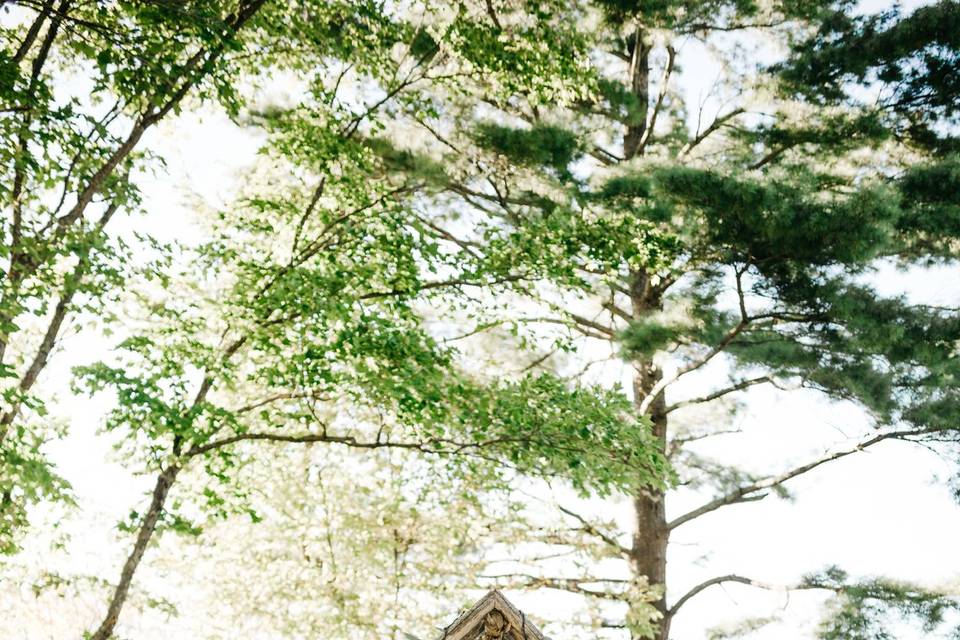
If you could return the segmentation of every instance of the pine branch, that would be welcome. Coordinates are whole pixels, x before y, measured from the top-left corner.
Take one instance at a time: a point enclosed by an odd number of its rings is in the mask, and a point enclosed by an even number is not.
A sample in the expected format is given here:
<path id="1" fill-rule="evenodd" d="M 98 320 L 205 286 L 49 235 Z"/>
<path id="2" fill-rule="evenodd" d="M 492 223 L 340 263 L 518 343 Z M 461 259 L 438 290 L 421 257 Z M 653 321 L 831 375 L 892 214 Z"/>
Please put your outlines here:
<path id="1" fill-rule="evenodd" d="M 751 170 L 756 170 L 761 168 L 772 162 L 778 158 L 784 153 L 793 148 L 797 144 L 786 144 L 770 151 L 760 159 L 748 167 Z"/>
<path id="2" fill-rule="evenodd" d="M 613 166 L 623 161 L 623 158 L 612 152 L 598 145 L 594 145 L 589 152 L 590 155 L 606 166 Z"/>
<path id="3" fill-rule="evenodd" d="M 742 433 L 742 429 L 737 428 L 733 429 L 725 429 L 695 434 L 684 437 L 677 437 L 670 440 L 667 449 L 668 458 L 674 456 L 682 446 L 689 443 L 723 435 L 728 435 Z"/>
<path id="4" fill-rule="evenodd" d="M 594 330 L 612 339 L 615 335 L 615 331 L 607 326 L 579 315 L 570 313 L 569 316 L 575 323 Z"/>
<path id="5" fill-rule="evenodd" d="M 745 265 L 736 270 L 735 278 L 738 297 L 738 302 L 741 318 L 739 322 L 713 347 L 702 357 L 679 369 L 670 376 L 664 376 L 654 385 L 640 403 L 638 407 L 640 413 L 646 413 L 650 408 L 652 404 L 663 392 L 667 387 L 681 377 L 702 367 L 723 351 L 730 343 L 746 329 L 751 322 L 763 316 L 751 317 L 747 312 L 742 280 L 743 275 L 749 265 Z"/>
<path id="6" fill-rule="evenodd" d="M 772 20 L 764 22 L 755 22 L 735 23 L 726 25 L 703 22 L 694 22 L 679 30 L 677 32 L 681 34 L 691 34 L 714 32 L 732 32 L 753 29 L 765 29 L 774 28 L 786 24 L 788 20 Z"/>

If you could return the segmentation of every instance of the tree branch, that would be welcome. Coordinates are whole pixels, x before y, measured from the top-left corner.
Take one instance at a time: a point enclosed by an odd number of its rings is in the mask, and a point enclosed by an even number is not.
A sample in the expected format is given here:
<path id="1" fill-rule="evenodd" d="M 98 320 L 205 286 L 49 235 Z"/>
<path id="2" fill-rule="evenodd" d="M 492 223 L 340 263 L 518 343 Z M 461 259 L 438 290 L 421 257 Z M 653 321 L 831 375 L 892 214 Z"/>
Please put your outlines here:
<path id="1" fill-rule="evenodd" d="M 910 429 L 882 433 L 862 441 L 850 448 L 824 455 L 789 470 L 740 487 L 672 520 L 666 526 L 671 530 L 694 519 L 728 505 L 759 499 L 754 495 L 780 485 L 789 480 L 814 469 L 824 464 L 859 452 L 883 441 L 893 439 L 908 440 L 912 437 L 917 437 L 943 431 L 943 429 Z"/>
<path id="2" fill-rule="evenodd" d="M 616 579 L 545 577 L 522 573 L 508 573 L 510 574 L 487 575 L 479 576 L 483 579 L 500 580 L 506 578 L 515 579 L 510 582 L 510 588 L 517 588 L 526 589 L 543 587 L 571 592 L 592 597 L 611 600 L 619 600 L 623 598 L 620 594 L 592 589 L 582 586 L 586 584 L 603 583 L 624 584 L 628 581 Z"/>
<path id="3" fill-rule="evenodd" d="M 19 382 L 18 387 L 21 394 L 27 394 L 32 388 L 40 374 L 46 366 L 69 310 L 73 299 L 89 269 L 91 245 L 87 244 L 79 251 L 78 261 L 72 272 L 66 276 L 59 298 L 42 339 L 30 363 Z M 23 401 L 19 400 L 12 403 L 8 410 L 0 418 L 0 443 L 5 439 L 7 432 L 19 413 Z M 94 235 L 102 232 L 119 207 L 118 203 L 111 203 L 103 213 L 92 231 Z"/>
<path id="4" fill-rule="evenodd" d="M 731 119 L 745 112 L 745 108 L 737 108 L 721 116 L 717 116 L 711 124 L 701 133 L 696 134 L 696 136 L 682 148 L 678 155 L 681 157 L 686 155 L 694 148 L 704 141 L 708 137 L 723 126 Z"/>
<path id="5" fill-rule="evenodd" d="M 754 378 L 743 380 L 729 387 L 724 388 L 704 396 L 680 401 L 670 405 L 665 409 L 664 413 L 668 414 L 673 411 L 686 406 L 708 402 L 755 385 L 774 382 L 770 376 L 762 376 Z"/>
<path id="6" fill-rule="evenodd" d="M 742 429 L 738 428 L 732 429 L 724 429 L 694 434 L 682 437 L 676 437 L 670 440 L 667 447 L 667 456 L 669 458 L 676 454 L 681 447 L 689 443 L 724 435 L 729 435 L 742 433 Z"/>
<path id="7" fill-rule="evenodd" d="M 125 562 L 119 580 L 112 597 L 105 617 L 98 629 L 90 636 L 91 640 L 107 640 L 112 637 L 135 572 L 154 532 L 168 494 L 181 468 L 175 465 L 168 467 L 159 474 L 153 492 L 151 502 L 139 529 L 134 547 Z"/>
<path id="8" fill-rule="evenodd" d="M 476 442 L 462 442 L 441 438 L 435 438 L 419 442 L 398 442 L 386 440 L 361 441 L 352 436 L 340 436 L 323 433 L 293 434 L 280 434 L 255 432 L 234 435 L 193 447 L 184 453 L 185 458 L 195 457 L 242 441 L 264 441 L 280 443 L 295 443 L 306 444 L 319 442 L 344 445 L 348 447 L 365 449 L 396 448 L 419 451 L 425 453 L 440 455 L 458 454 L 470 449 L 480 449 L 498 444 L 524 442 L 522 438 L 499 438 Z"/>
<path id="9" fill-rule="evenodd" d="M 619 543 L 611 536 L 603 532 L 592 523 L 582 516 L 573 511 L 558 504 L 558 509 L 562 512 L 572 517 L 582 524 L 581 530 L 588 534 L 596 537 L 615 550 L 622 556 L 627 557 L 630 555 L 630 550 Z"/>
<path id="10" fill-rule="evenodd" d="M 568 313 L 569 317 L 577 324 L 594 330 L 602 334 L 611 338 L 615 337 L 615 331 L 607 326 L 579 315 L 571 313 Z"/>
<path id="11" fill-rule="evenodd" d="M 695 586 L 685 593 L 667 612 L 667 616 L 671 617 L 675 615 L 682 606 L 692 598 L 711 586 L 732 582 L 769 590 L 779 591 L 808 590 L 812 589 L 838 591 L 838 588 L 824 585 L 814 584 L 780 585 L 759 581 L 746 577 L 734 574 L 730 574 L 722 576 L 714 577 Z"/>
<path id="12" fill-rule="evenodd" d="M 231 411 L 237 414 L 247 413 L 282 400 L 311 399 L 322 399 L 319 392 L 315 391 L 277 393 L 266 397 L 259 400 L 237 408 Z"/>
<path id="13" fill-rule="evenodd" d="M 667 61 L 661 81 L 661 84 L 657 99 L 648 124 L 640 140 L 637 151 L 637 155 L 643 155 L 645 148 L 652 137 L 657 119 L 667 93 L 670 78 L 673 71 L 676 55 L 676 51 L 672 45 L 667 45 L 666 49 L 668 57 Z"/>
<path id="14" fill-rule="evenodd" d="M 25 35 L 24 39 L 11 60 L 13 66 L 19 65 L 33 45 L 42 27 L 44 22 L 49 16 L 53 8 L 53 0 L 44 0 L 42 7 L 38 10 L 38 14 Z"/>
<path id="15" fill-rule="evenodd" d="M 756 170 L 761 168 L 772 162 L 778 158 L 784 153 L 796 145 L 794 144 L 787 144 L 772 150 L 765 155 L 760 159 L 748 167 L 751 170 Z"/>
<path id="16" fill-rule="evenodd" d="M 726 334 L 717 345 L 710 349 L 706 355 L 677 370 L 674 374 L 661 378 L 651 389 L 638 406 L 640 413 L 646 413 L 652 404 L 663 391 L 668 386 L 684 375 L 698 369 L 706 364 L 725 349 L 755 318 L 750 317 L 747 312 L 742 282 L 742 277 L 748 265 L 744 266 L 736 270 L 735 276 L 739 307 L 741 318 L 737 325 Z"/>

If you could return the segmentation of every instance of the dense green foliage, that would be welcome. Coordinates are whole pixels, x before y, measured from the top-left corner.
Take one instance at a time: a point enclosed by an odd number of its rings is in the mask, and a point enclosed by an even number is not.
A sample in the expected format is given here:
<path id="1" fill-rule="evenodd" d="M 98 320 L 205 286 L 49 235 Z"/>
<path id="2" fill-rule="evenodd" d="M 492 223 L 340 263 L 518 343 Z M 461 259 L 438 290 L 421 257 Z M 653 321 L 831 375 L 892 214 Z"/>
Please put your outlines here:
<path id="1" fill-rule="evenodd" d="M 960 43 L 960 3 L 944 1 L 921 7 L 906 17 L 894 10 L 872 15 L 851 15 L 848 7 L 829 8 L 822 17 L 816 35 L 797 44 L 792 59 L 783 66 L 784 87 L 824 105 L 850 101 L 878 112 L 893 133 L 908 138 L 913 144 L 939 152 L 957 151 L 957 137 L 954 130 L 960 110 L 956 95 L 960 89 L 960 60 L 956 57 Z M 871 105 L 861 97 L 852 98 L 848 89 L 858 85 L 880 85 L 884 93 Z"/>
<path id="2" fill-rule="evenodd" d="M 545 373 L 483 372 L 469 357 L 431 331 L 424 313 L 445 308 L 483 322 L 484 297 L 506 294 L 522 276 L 443 249 L 443 237 L 416 199 L 421 182 L 391 171 L 371 145 L 395 111 L 430 112 L 418 87 L 444 81 L 435 43 L 406 16 L 377 3 L 273 2 L 242 0 L 222 3 L 48 3 L 19 6 L 3 35 L 5 209 L 13 214 L 4 226 L 4 278 L 0 310 L 4 374 L 2 507 L 4 551 L 11 552 L 26 532 L 30 505 L 51 498 L 69 499 L 68 488 L 45 461 L 40 443 L 56 434 L 44 421 L 45 392 L 34 387 L 66 325 L 80 310 L 99 315 L 99 326 L 120 329 L 119 348 L 109 359 L 76 368 L 75 389 L 87 393 L 110 392 L 112 406 L 105 423 L 132 472 L 156 474 L 149 505 L 134 509 L 122 527 L 135 538 L 94 639 L 112 638 L 144 552 L 159 530 L 198 533 L 201 523 L 183 508 L 198 501 L 215 517 L 241 512 L 260 519 L 241 471 L 253 445 L 319 444 L 360 449 L 399 449 L 422 453 L 438 464 L 494 482 L 500 472 L 566 479 L 583 492 L 625 490 L 662 482 L 665 465 L 644 422 L 620 394 L 596 386 L 573 384 Z M 143 234 L 110 235 L 111 218 L 138 213 L 138 174 L 162 161 L 143 151 L 141 141 L 150 127 L 197 103 L 215 104 L 225 113 L 266 133 L 263 160 L 234 202 L 207 225 L 205 238 L 162 244 Z M 471 56 L 498 40 L 471 15 L 459 14 L 447 25 L 447 37 Z M 258 92 L 284 73 L 294 73 L 299 84 L 293 104 L 254 106 Z M 537 86 L 534 67 L 550 63 L 543 47 L 501 73 L 525 91 Z M 177 477 L 201 468 L 209 478 L 200 498 L 179 487 Z M 560 135 L 550 153 L 530 160 L 561 166 L 573 151 Z"/>

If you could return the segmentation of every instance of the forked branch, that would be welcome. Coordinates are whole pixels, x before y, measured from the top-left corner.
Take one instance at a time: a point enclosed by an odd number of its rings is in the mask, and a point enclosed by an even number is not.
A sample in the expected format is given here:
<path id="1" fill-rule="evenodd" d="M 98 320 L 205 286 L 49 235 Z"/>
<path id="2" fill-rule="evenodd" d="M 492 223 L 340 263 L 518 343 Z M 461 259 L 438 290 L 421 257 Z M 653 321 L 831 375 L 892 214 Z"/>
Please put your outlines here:
<path id="1" fill-rule="evenodd" d="M 682 148 L 679 154 L 681 157 L 686 155 L 710 136 L 725 125 L 728 121 L 745 112 L 744 108 L 737 108 L 727 113 L 719 116 L 718 115 L 715 119 L 703 132 L 699 133 L 689 142 Z"/>
<path id="2" fill-rule="evenodd" d="M 659 113 L 662 109 L 665 98 L 667 94 L 670 80 L 675 65 L 676 51 L 672 45 L 667 45 L 667 59 L 660 85 L 658 97 L 646 128 L 640 140 L 637 151 L 637 155 L 643 155 L 645 149 L 653 135 L 654 130 Z"/>
<path id="3" fill-rule="evenodd" d="M 745 265 L 736 269 L 735 276 L 736 288 L 741 320 L 714 346 L 703 356 L 680 368 L 671 375 L 662 377 L 651 389 L 639 404 L 639 413 L 646 413 L 651 406 L 667 387 L 681 377 L 698 369 L 705 365 L 722 352 L 749 326 L 751 322 L 763 316 L 751 317 L 747 311 L 742 279 L 745 272 L 749 265 Z"/>

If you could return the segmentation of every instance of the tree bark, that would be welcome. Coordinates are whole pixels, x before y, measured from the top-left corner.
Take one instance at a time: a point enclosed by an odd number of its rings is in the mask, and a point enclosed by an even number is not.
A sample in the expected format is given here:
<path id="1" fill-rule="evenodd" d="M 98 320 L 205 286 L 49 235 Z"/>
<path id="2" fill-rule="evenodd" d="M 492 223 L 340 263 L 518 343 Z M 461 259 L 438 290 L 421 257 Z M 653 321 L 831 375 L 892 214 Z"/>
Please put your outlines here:
<path id="1" fill-rule="evenodd" d="M 637 101 L 637 109 L 632 121 L 627 124 L 624 134 L 623 149 L 623 156 L 625 160 L 629 160 L 638 154 L 647 125 L 647 119 L 649 107 L 649 56 L 651 48 L 646 39 L 646 33 L 642 27 L 638 26 L 635 31 L 629 72 L 631 89 Z"/>
<path id="2" fill-rule="evenodd" d="M 150 505 L 141 523 L 135 544 L 123 567 L 120 578 L 110 602 L 104 619 L 97 630 L 90 636 L 90 640 L 110 640 L 128 594 L 132 579 L 141 561 L 147 546 L 154 533 L 167 496 L 181 468 L 175 465 L 170 465 L 157 478 Z"/>
<path id="3" fill-rule="evenodd" d="M 664 590 L 664 594 L 654 605 L 663 617 L 659 622 L 659 631 L 653 640 L 667 640 L 669 629 L 669 616 L 665 592 L 667 579 L 666 574 L 667 550 L 669 535 L 665 512 L 665 496 L 662 490 L 648 489 L 642 491 L 634 497 L 635 523 L 636 528 L 630 553 L 631 565 L 636 576 L 645 576 L 651 586 L 658 586 Z M 660 407 L 654 409 L 652 417 L 654 434 L 658 441 L 661 451 L 665 453 L 667 422 L 666 416 L 659 409 L 663 403 L 661 399 L 656 404 Z M 659 369 L 653 366 L 646 366 L 647 371 L 637 375 L 634 382 L 635 389 L 641 392 L 659 378 Z"/>
<path id="4" fill-rule="evenodd" d="M 635 531 L 630 554 L 630 562 L 635 576 L 645 576 L 650 586 L 657 586 L 663 590 L 663 595 L 654 605 L 661 615 L 652 640 L 666 640 L 669 634 L 670 618 L 666 600 L 666 566 L 669 535 L 665 512 L 665 493 L 662 489 L 648 488 L 634 495 Z M 635 30 L 630 60 L 629 77 L 630 89 L 637 101 L 637 111 L 634 121 L 628 123 L 624 132 L 622 153 L 625 160 L 629 160 L 642 152 L 641 145 L 646 129 L 650 98 L 649 73 L 649 57 L 651 49 L 643 25 L 638 25 Z M 666 456 L 667 434 L 667 413 L 663 392 L 651 402 L 643 402 L 662 379 L 662 370 L 651 360 L 633 362 L 635 372 L 633 386 L 635 406 L 645 412 L 652 422 L 654 434 L 662 453 Z M 643 270 L 632 273 L 629 287 L 633 319 L 639 321 L 662 306 L 662 293 L 654 285 L 649 274 Z M 639 611 L 639 604 L 629 603 L 628 622 L 646 616 L 646 611 Z M 631 637 L 636 640 L 641 637 L 631 630 Z"/>
<path id="5" fill-rule="evenodd" d="M 657 586 L 664 590 L 663 595 L 654 605 L 661 615 L 653 640 L 667 640 L 669 632 L 670 617 L 666 599 L 666 569 L 669 534 L 665 511 L 665 493 L 662 489 L 649 488 L 641 491 L 634 497 L 635 531 L 630 556 L 632 570 L 636 576 L 645 576 L 650 586 Z M 660 292 L 653 287 L 649 275 L 645 273 L 635 273 L 630 287 L 633 318 L 639 320 L 660 308 L 662 303 Z M 650 360 L 634 362 L 634 403 L 639 407 L 644 399 L 662 378 L 662 370 Z M 648 404 L 647 415 L 652 420 L 653 432 L 661 452 L 666 456 L 667 436 L 667 414 L 664 394 L 660 393 L 654 401 Z M 638 611 L 629 611 L 628 621 L 646 614 Z M 636 640 L 641 637 L 631 631 L 631 637 Z"/>

